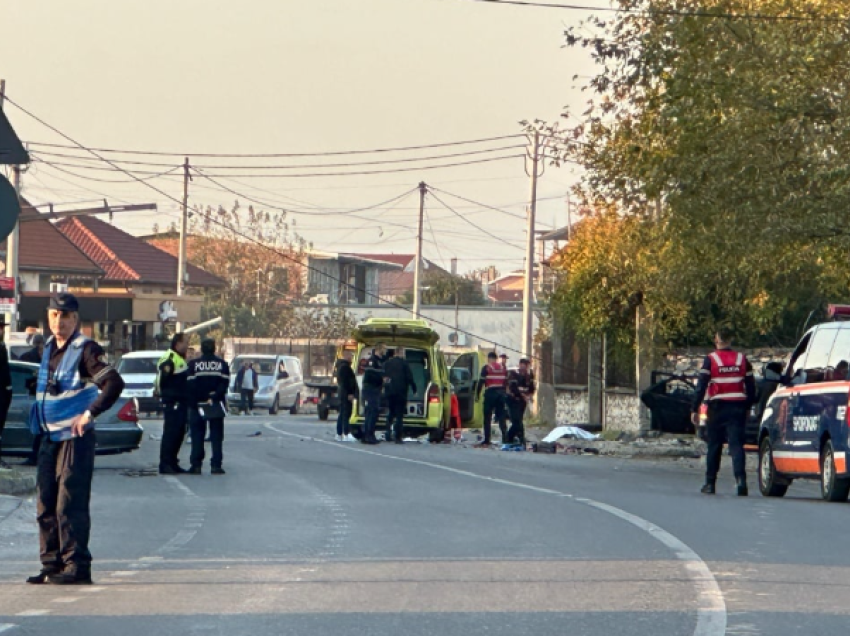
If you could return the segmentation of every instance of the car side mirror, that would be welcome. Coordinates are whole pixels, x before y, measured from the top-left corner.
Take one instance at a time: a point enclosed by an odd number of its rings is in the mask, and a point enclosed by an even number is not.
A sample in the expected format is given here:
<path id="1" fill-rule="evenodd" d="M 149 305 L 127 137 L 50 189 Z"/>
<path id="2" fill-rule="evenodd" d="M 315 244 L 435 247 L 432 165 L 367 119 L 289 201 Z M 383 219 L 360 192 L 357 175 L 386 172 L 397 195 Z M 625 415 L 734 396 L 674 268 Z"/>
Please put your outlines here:
<path id="1" fill-rule="evenodd" d="M 278 378 L 281 379 L 287 379 L 289 376 L 288 372 L 284 371 L 280 371 L 278 374 Z"/>

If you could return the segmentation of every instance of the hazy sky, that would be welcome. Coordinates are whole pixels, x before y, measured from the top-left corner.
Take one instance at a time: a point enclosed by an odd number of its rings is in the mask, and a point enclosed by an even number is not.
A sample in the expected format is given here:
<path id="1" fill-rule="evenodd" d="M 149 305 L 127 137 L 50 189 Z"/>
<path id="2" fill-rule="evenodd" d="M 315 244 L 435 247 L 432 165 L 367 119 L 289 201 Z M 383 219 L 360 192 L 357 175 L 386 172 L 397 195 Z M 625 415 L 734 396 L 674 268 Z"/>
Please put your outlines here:
<path id="1" fill-rule="evenodd" d="M 198 153 L 307 153 L 431 144 L 518 133 L 520 119 L 556 119 L 567 104 L 579 109 L 585 100 L 571 77 L 592 72 L 588 58 L 580 51 L 562 48 L 564 27 L 587 16 L 582 12 L 499 6 L 460 0 L 166 0 L 43 0 L 24 2 L 0 0 L 0 78 L 6 79 L 8 96 L 86 146 Z M 370 206 L 414 188 L 420 180 L 447 191 L 523 215 L 529 190 L 521 158 L 478 165 L 388 174 L 310 178 L 221 178 L 220 183 L 255 199 L 305 211 L 293 214 L 299 232 L 321 250 L 413 253 L 418 199 L 413 194 L 390 209 L 381 208 L 359 213 L 360 218 L 310 213 Z M 504 240 L 487 237 L 429 198 L 424 254 L 444 265 L 455 255 L 462 271 L 493 262 L 503 271 L 522 265 L 525 221 L 439 195 L 457 211 Z M 57 168 L 36 163 L 25 177 L 25 194 L 34 202 L 79 202 L 107 197 L 112 202 L 159 203 L 160 212 L 116 218 L 116 223 L 135 233 L 148 232 L 155 222 L 164 227 L 177 218 L 177 205 L 119 173 L 64 167 L 88 178 L 61 173 Z M 540 184 L 540 228 L 566 223 L 564 195 L 577 176 L 567 168 L 547 171 Z M 378 156 L 240 160 L 239 165 L 294 165 L 419 157 L 475 149 L 463 147 Z M 25 141 L 67 143 L 8 104 L 5 111 Z M 191 203 L 231 205 L 236 197 L 201 178 L 191 184 Z M 171 175 L 149 182 L 179 198 L 183 180 Z M 135 157 L 143 161 L 179 165 L 181 157 Z M 234 160 L 194 158 L 195 165 L 234 165 Z M 42 156 L 47 161 L 102 166 L 96 162 Z M 134 167 L 138 170 L 163 171 L 169 167 Z M 370 165 L 371 170 L 412 165 Z M 586 4 L 605 6 L 604 0 L 589 0 Z"/>

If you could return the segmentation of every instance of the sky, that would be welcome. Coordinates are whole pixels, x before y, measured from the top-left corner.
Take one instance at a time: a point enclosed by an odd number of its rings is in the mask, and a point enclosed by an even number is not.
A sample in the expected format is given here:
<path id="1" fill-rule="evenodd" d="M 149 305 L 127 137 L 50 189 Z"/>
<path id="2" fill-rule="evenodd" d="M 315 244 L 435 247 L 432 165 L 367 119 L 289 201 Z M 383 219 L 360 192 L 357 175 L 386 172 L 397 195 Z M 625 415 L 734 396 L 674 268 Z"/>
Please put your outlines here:
<path id="1" fill-rule="evenodd" d="M 254 207 L 285 208 L 298 233 L 320 250 L 369 253 L 414 253 L 416 241 L 419 181 L 442 191 L 426 198 L 423 255 L 447 268 L 453 256 L 461 273 L 493 263 L 502 273 L 523 266 L 529 184 L 521 157 L 424 171 L 423 166 L 516 155 L 523 138 L 391 153 L 249 159 L 203 158 L 196 154 L 306 154 L 430 145 L 521 134 L 520 120 L 558 120 L 565 107 L 579 113 L 587 99 L 579 85 L 595 70 L 585 52 L 563 47 L 563 28 L 587 18 L 587 12 L 497 5 L 466 0 L 243 0 L 238 3 L 215 0 L 41 0 L 27 3 L 0 0 L 0 74 L 10 98 L 85 147 L 173 152 L 175 156 L 107 155 L 111 158 L 162 164 L 154 166 L 121 164 L 172 198 L 182 198 L 181 171 L 155 177 L 182 164 L 184 154 L 215 182 L 197 174 L 190 185 L 190 206 L 262 202 Z M 179 206 L 168 198 L 80 151 L 37 145 L 70 143 L 8 103 L 4 111 L 38 159 L 24 176 L 24 195 L 34 203 L 84 207 L 106 199 L 111 203 L 157 203 L 158 211 L 115 215 L 114 223 L 137 235 L 179 220 Z M 547 168 L 539 183 L 538 230 L 566 225 L 566 193 L 579 176 L 575 167 Z M 358 167 L 259 170 L 268 166 L 318 166 L 383 161 Z M 288 178 L 281 175 L 400 170 L 405 172 Z M 407 161 L 470 151 L 481 154 L 453 158 Z M 370 207 L 411 191 L 409 195 L 384 206 Z M 605 0 L 588 0 L 582 4 L 604 7 Z M 478 203 L 501 208 L 509 214 L 482 207 Z M 250 166 L 239 170 L 214 166 Z"/>

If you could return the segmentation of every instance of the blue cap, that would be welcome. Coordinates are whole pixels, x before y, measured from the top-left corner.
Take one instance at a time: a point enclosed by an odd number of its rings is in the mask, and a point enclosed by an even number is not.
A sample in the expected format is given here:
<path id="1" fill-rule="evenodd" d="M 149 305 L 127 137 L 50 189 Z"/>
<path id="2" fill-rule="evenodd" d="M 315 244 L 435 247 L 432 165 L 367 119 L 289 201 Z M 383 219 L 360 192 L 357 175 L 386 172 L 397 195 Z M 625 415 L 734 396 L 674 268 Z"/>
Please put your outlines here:
<path id="1" fill-rule="evenodd" d="M 77 312 L 79 309 L 79 304 L 77 299 L 73 294 L 66 292 L 60 292 L 51 298 L 48 309 L 66 312 Z"/>

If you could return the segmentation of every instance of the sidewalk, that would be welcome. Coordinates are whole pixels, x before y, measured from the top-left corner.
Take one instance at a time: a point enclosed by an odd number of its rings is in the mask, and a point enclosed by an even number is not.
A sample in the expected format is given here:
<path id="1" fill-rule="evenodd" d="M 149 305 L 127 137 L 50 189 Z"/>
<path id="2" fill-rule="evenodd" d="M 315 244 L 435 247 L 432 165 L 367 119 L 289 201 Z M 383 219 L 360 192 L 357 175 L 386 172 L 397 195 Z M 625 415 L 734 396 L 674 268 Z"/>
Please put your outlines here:
<path id="1" fill-rule="evenodd" d="M 36 487 L 36 476 L 34 470 L 19 470 L 18 468 L 4 469 L 0 469 L 0 495 L 7 495 L 18 496 L 28 494 L 34 491 Z"/>

